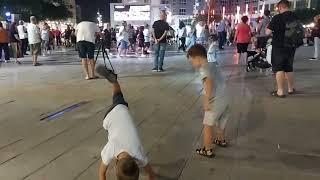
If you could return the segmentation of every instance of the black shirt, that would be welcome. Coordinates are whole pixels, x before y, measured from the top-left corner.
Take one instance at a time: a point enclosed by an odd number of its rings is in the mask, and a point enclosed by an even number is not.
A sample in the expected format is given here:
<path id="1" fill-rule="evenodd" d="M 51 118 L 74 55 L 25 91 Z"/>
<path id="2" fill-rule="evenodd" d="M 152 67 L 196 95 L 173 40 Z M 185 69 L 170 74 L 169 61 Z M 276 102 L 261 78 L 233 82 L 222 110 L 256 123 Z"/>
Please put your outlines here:
<path id="1" fill-rule="evenodd" d="M 154 23 L 152 27 L 154 30 L 154 32 L 156 39 L 160 39 L 162 35 L 163 35 L 165 31 L 169 31 L 169 25 L 166 21 L 162 20 L 159 20 L 155 22 Z M 166 38 L 164 38 L 158 43 L 166 43 Z"/>
<path id="2" fill-rule="evenodd" d="M 288 11 L 281 14 L 279 14 L 273 17 L 268 27 L 268 29 L 272 30 L 273 34 L 272 41 L 272 45 L 275 47 L 283 47 L 284 45 L 284 41 L 286 26 L 286 22 L 289 21 L 293 21 L 297 19 L 297 17 L 293 12 L 289 11 Z"/>
<path id="3" fill-rule="evenodd" d="M 14 36 L 17 35 L 18 37 L 18 32 L 16 28 L 11 28 L 10 31 L 10 42 L 19 42 L 18 39 Z"/>

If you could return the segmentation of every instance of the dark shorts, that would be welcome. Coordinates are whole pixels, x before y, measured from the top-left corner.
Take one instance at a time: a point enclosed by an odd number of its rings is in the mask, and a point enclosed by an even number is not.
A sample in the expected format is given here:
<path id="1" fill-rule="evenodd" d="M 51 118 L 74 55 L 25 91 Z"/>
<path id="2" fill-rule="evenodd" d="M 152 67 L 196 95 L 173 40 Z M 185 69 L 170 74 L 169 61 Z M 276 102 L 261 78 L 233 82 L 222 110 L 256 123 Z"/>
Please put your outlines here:
<path id="1" fill-rule="evenodd" d="M 77 44 L 79 51 L 79 57 L 83 59 L 87 58 L 90 59 L 94 59 L 94 56 L 95 44 L 91 42 L 85 41 L 79 41 Z"/>
<path id="2" fill-rule="evenodd" d="M 273 72 L 283 71 L 286 72 L 293 72 L 293 63 L 296 49 L 294 48 L 285 48 L 273 47 L 272 50 L 271 60 L 272 64 L 272 68 Z"/>
<path id="3" fill-rule="evenodd" d="M 269 37 L 258 37 L 257 40 L 257 48 L 266 48 L 266 47 Z"/>
<path id="4" fill-rule="evenodd" d="M 248 49 L 248 45 L 250 44 L 246 43 L 237 43 L 237 52 L 240 53 L 245 53 L 249 50 L 246 49 Z"/>
<path id="5" fill-rule="evenodd" d="M 144 46 L 144 41 L 143 40 L 139 40 L 138 47 L 143 48 Z"/>
<path id="6" fill-rule="evenodd" d="M 118 93 L 113 95 L 113 101 L 111 106 L 107 112 L 105 116 L 110 112 L 118 105 L 120 104 L 124 105 L 128 107 L 128 104 L 125 100 L 123 96 L 122 92 L 120 92 Z"/>

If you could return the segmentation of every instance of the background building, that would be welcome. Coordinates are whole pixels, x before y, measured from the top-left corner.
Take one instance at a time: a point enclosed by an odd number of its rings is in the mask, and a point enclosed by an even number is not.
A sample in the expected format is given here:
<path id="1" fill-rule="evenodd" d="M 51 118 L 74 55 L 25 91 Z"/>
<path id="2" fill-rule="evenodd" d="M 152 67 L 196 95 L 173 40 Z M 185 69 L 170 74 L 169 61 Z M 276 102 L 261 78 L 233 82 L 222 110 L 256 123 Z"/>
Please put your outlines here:
<path id="1" fill-rule="evenodd" d="M 303 9 L 307 8 L 320 9 L 320 0 L 288 0 L 292 2 L 291 7 L 293 9 Z M 265 4 L 265 8 L 268 9 L 273 12 L 276 10 L 276 6 L 279 1 L 280 0 L 266 0 L 264 1 L 260 1 L 259 4 L 259 8 L 262 9 L 264 4 Z"/>

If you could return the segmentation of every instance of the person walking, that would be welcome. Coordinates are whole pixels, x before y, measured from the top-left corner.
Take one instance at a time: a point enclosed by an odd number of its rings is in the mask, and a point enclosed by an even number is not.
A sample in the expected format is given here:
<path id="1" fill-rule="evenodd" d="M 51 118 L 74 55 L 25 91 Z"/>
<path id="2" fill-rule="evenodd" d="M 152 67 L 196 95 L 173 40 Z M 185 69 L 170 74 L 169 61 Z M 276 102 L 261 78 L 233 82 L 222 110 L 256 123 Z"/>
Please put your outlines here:
<path id="1" fill-rule="evenodd" d="M 13 55 L 12 53 L 13 58 L 15 58 L 15 62 L 18 64 L 21 64 L 19 60 L 18 62 L 18 59 L 20 55 L 19 45 L 20 43 L 19 35 L 18 33 L 17 26 L 16 22 L 12 22 L 12 25 L 11 23 L 9 31 L 10 33 L 10 46 L 12 50 Z"/>
<path id="2" fill-rule="evenodd" d="M 226 36 L 226 25 L 224 20 L 222 19 L 217 27 L 218 36 L 219 40 L 219 49 L 222 50 L 224 49 L 224 47 Z"/>
<path id="3" fill-rule="evenodd" d="M 196 39 L 197 37 L 196 43 L 203 45 L 205 45 L 205 22 L 203 21 L 199 21 L 201 22 L 198 22 L 195 28 L 196 28 Z"/>
<path id="4" fill-rule="evenodd" d="M 29 43 L 30 47 L 30 49 L 33 59 L 33 65 L 36 66 L 38 66 L 42 64 L 38 63 L 38 57 L 41 51 L 41 33 L 40 29 L 37 25 L 37 21 L 35 16 L 31 16 L 30 19 L 30 23 L 27 28 L 28 38 Z"/>
<path id="5" fill-rule="evenodd" d="M 2 23 L 0 21 L 0 61 L 2 58 L 2 51 L 4 52 L 5 62 L 8 62 L 10 60 L 9 47 L 8 45 L 9 41 L 9 36 L 8 31 L 4 28 Z"/>
<path id="6" fill-rule="evenodd" d="M 270 36 L 269 37 L 266 33 L 266 29 L 270 22 L 270 12 L 269 10 L 265 10 L 263 18 L 259 21 L 258 27 L 257 30 L 257 47 L 260 52 L 263 48 L 266 48 L 267 43 Z"/>
<path id="7" fill-rule="evenodd" d="M 152 30 L 154 39 L 155 43 L 154 47 L 155 51 L 154 68 L 152 70 L 152 71 L 157 72 L 162 72 L 164 71 L 163 66 L 164 59 L 166 48 L 167 38 L 167 34 L 170 28 L 168 23 L 166 21 L 167 16 L 166 11 L 164 11 L 164 10 L 160 12 L 160 20 L 154 22 L 153 27 L 152 25 L 153 31 Z"/>
<path id="8" fill-rule="evenodd" d="M 311 60 L 319 60 L 320 56 L 320 19 L 315 19 L 315 26 L 312 30 L 311 35 L 313 37 L 314 41 L 314 54 L 313 58 L 308 59 Z"/>
<path id="9" fill-rule="evenodd" d="M 27 30 L 26 27 L 24 25 L 24 21 L 20 20 L 19 23 L 19 25 L 17 27 L 18 32 L 20 40 L 21 40 L 21 51 L 22 55 L 29 55 L 27 54 L 28 40 Z"/>
<path id="10" fill-rule="evenodd" d="M 181 42 L 180 47 L 179 45 L 178 51 L 180 51 L 182 49 L 185 53 L 186 49 L 186 42 L 187 32 L 185 24 L 184 24 L 181 20 L 179 24 L 178 37 Z"/>
<path id="11" fill-rule="evenodd" d="M 251 31 L 250 27 L 247 23 L 249 19 L 248 18 L 247 16 L 243 16 L 241 19 L 242 23 L 238 24 L 235 36 L 235 38 L 234 42 L 238 43 L 237 44 L 237 60 L 238 64 L 241 64 L 241 55 L 244 54 L 245 54 L 245 59 L 247 59 L 247 52 L 248 46 L 251 41 Z"/>
<path id="12" fill-rule="evenodd" d="M 44 23 L 44 25 L 41 31 L 42 47 L 42 49 L 43 53 L 42 51 L 43 56 L 47 56 L 45 55 L 49 53 L 49 52 L 49 27 L 47 23 Z"/>
<path id="13" fill-rule="evenodd" d="M 57 27 L 54 31 L 54 34 L 56 42 L 56 47 L 58 48 L 62 45 L 61 36 L 62 33 L 61 32 Z"/>
<path id="14" fill-rule="evenodd" d="M 119 37 L 118 39 L 120 43 L 119 50 L 119 55 L 117 56 L 122 57 L 123 55 L 126 56 L 127 56 L 127 53 L 129 45 L 129 37 L 127 29 L 128 27 L 126 22 L 123 22 L 122 25 L 119 30 Z"/>
<path id="15" fill-rule="evenodd" d="M 85 75 L 85 79 L 87 80 L 94 79 L 96 78 L 95 73 L 95 68 L 94 55 L 95 45 L 96 35 L 101 32 L 100 31 L 100 30 L 96 24 L 90 21 L 82 21 L 77 25 L 76 30 L 76 36 L 79 53 L 79 56 L 82 60 L 82 64 Z"/>
<path id="16" fill-rule="evenodd" d="M 276 75 L 277 89 L 271 92 L 272 96 L 280 98 L 286 98 L 284 90 L 285 82 L 287 79 L 288 87 L 288 93 L 293 94 L 296 92 L 294 86 L 293 64 L 296 48 L 303 44 L 304 32 L 302 25 L 295 14 L 290 10 L 290 2 L 287 0 L 281 0 L 277 5 L 278 10 L 279 14 L 273 17 L 266 31 L 267 35 L 273 35 L 272 40 L 272 67 L 273 71 Z"/>
<path id="17" fill-rule="evenodd" d="M 150 25 L 146 24 L 143 32 L 144 36 L 144 54 L 147 55 L 150 53 L 148 51 L 150 47 L 150 33 L 149 26 Z"/>

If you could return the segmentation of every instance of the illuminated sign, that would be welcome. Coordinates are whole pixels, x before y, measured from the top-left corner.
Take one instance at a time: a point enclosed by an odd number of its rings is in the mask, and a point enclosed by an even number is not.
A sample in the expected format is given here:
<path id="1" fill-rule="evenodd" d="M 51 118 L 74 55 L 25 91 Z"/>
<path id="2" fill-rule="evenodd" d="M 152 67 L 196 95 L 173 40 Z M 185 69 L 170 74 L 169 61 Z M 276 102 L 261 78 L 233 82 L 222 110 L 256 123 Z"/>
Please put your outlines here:
<path id="1" fill-rule="evenodd" d="M 115 5 L 114 8 L 114 20 L 117 21 L 149 21 L 150 19 L 150 5 Z"/>

